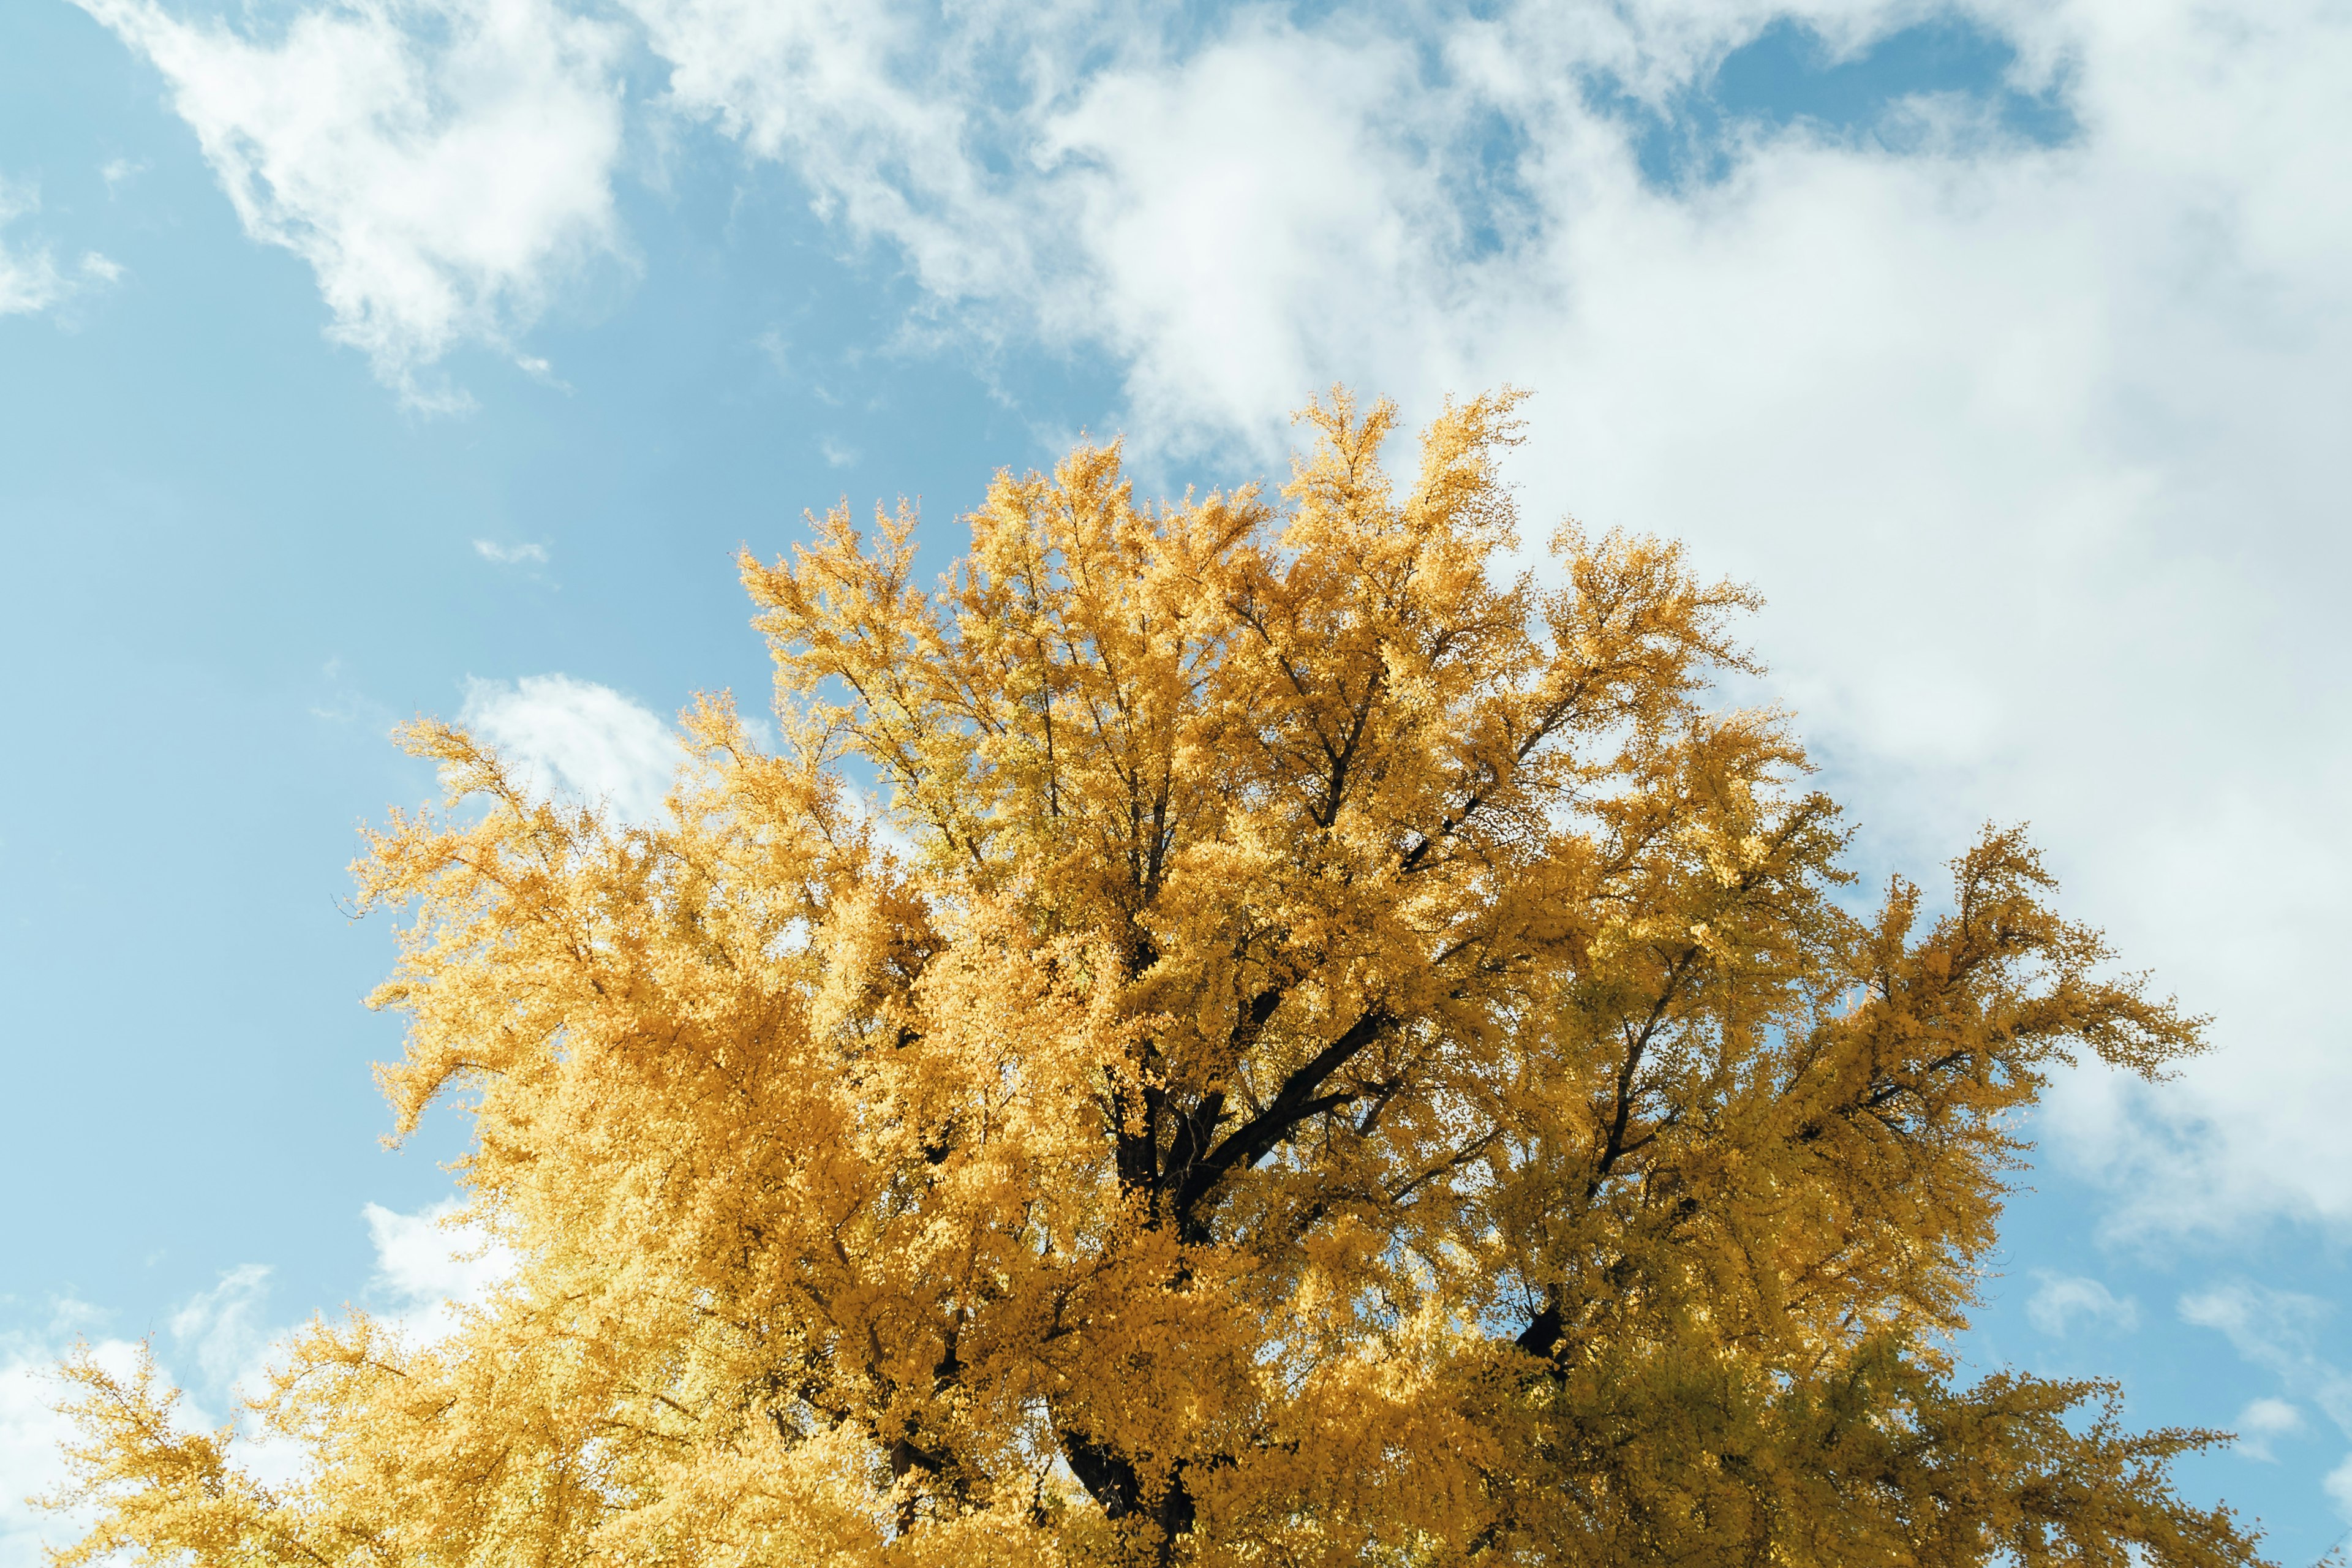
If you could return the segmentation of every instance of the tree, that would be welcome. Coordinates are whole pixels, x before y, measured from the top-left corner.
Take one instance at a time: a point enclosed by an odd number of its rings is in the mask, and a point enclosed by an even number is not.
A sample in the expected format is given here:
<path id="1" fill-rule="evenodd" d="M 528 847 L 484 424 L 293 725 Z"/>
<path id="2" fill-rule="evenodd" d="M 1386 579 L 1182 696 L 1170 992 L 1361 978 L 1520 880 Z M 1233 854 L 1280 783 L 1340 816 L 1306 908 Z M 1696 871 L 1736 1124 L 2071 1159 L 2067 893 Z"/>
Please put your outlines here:
<path id="1" fill-rule="evenodd" d="M 1516 395 L 1447 406 L 1401 494 L 1377 460 L 1394 414 L 1338 394 L 1303 415 L 1316 439 L 1275 506 L 1255 489 L 1139 506 L 1113 447 L 1081 446 L 1051 476 L 997 476 L 959 568 L 936 595 L 918 587 L 907 508 L 865 536 L 837 510 L 789 561 L 740 563 L 777 665 L 778 746 L 755 748 L 726 699 L 699 700 L 666 818 L 644 825 L 540 800 L 483 744 L 428 720 L 406 742 L 444 766 L 449 808 L 391 819 L 357 868 L 364 903 L 410 910 L 398 973 L 373 1000 L 409 1016 L 407 1056 L 381 1075 L 403 1132 L 441 1099 L 471 1110 L 470 1213 L 524 1260 L 499 1297 L 441 1343 L 412 1344 L 362 1314 L 312 1325 L 254 1408 L 310 1466 L 282 1488 L 237 1468 L 228 1436 L 183 1434 L 153 1384 L 76 1363 L 82 1498 L 103 1511 L 68 1565 L 116 1549 L 249 1563 L 2088 1563 L 2253 1562 L 2250 1536 L 2171 1490 L 2168 1461 L 2217 1434 L 2125 1431 L 2113 1386 L 2004 1374 L 1958 1388 L 1950 1363 L 2045 1074 L 2083 1052 L 2147 1077 L 2200 1045 L 2201 1022 L 2114 977 L 2099 935 L 2051 911 L 2052 880 L 2018 831 L 1991 830 L 1958 859 L 1944 913 L 1900 879 L 1866 917 L 1840 902 L 1847 834 L 1780 716 L 1706 705 L 1749 592 L 1697 580 L 1675 544 L 1560 530 L 1555 574 L 1496 580 L 1516 517 L 1496 469 Z M 854 769 L 887 787 L 886 808 L 861 807 Z"/>

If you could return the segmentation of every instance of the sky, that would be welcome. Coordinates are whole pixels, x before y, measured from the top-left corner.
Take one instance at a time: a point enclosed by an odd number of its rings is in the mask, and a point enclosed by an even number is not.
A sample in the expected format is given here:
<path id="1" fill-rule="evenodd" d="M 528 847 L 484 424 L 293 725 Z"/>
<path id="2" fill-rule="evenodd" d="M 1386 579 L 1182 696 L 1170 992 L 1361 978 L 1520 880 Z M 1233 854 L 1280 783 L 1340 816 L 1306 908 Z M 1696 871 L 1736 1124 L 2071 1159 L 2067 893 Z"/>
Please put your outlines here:
<path id="1" fill-rule="evenodd" d="M 369 1064 L 399 1055 L 398 1023 L 360 1005 L 392 961 L 389 927 L 344 913 L 359 826 L 435 792 L 386 731 L 419 711 L 465 720 L 557 787 L 652 810 L 679 707 L 705 689 L 763 700 L 768 667 L 730 563 L 802 538 L 803 509 L 917 497 L 938 564 L 997 468 L 1045 467 L 1082 432 L 1120 436 L 1148 491 L 1282 477 L 1296 406 L 1337 379 L 1425 417 L 1447 393 L 1526 386 L 1528 439 L 1508 464 L 1534 540 L 1558 517 L 1686 539 L 1700 565 L 1763 592 L 1748 636 L 1771 673 L 1724 700 L 1786 704 L 1858 826 L 1856 869 L 1928 882 L 1983 821 L 2031 821 L 2075 915 L 2213 1023 L 2214 1049 L 2153 1089 L 2093 1068 L 2054 1084 L 1964 1359 L 2120 1382 L 2132 1422 L 2229 1427 L 2240 1440 L 2182 1466 L 2185 1488 L 2262 1517 L 2279 1562 L 2311 1563 L 2352 1526 L 2352 1015 L 2342 953 L 2352 942 L 2352 618 L 2339 605 L 2352 554 L 2352 14 L 2337 0 L 2220 6 L 2180 0 L 1732 0 L 1207 6 L 808 0 L 9 0 L 0 10 L 0 1568 L 37 1563 L 58 1430 L 42 1370 L 79 1334 L 111 1355 L 147 1337 L 202 1420 L 225 1421 L 278 1333 L 346 1301 L 428 1322 L 495 1269 L 434 1228 L 465 1128 L 446 1116 L 394 1151 Z"/>

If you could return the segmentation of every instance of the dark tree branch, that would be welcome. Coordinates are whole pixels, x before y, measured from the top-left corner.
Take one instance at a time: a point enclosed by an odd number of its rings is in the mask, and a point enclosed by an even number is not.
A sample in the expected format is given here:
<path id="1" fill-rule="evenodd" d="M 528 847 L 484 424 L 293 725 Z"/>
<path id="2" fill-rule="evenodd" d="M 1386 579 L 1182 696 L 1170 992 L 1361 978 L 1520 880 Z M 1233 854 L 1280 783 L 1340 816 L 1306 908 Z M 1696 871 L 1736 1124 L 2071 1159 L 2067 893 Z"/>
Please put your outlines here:
<path id="1" fill-rule="evenodd" d="M 1218 1126 L 1226 1119 L 1227 1096 L 1221 1088 L 1210 1090 L 1190 1112 L 1177 1116 L 1175 1131 L 1164 1167 L 1164 1180 L 1181 1187 L 1213 1144 Z M 1255 994 L 1244 1007 L 1229 1037 L 1229 1046 L 1236 1062 L 1255 1045 L 1287 992 L 1286 985 L 1270 985 Z"/>
<path id="2" fill-rule="evenodd" d="M 1545 739 L 1549 738 L 1580 703 L 1596 673 L 1588 669 L 1556 703 L 1543 713 L 1525 739 L 1510 750 L 1510 770 L 1498 770 L 1488 763 L 1482 767 L 1483 779 L 1466 794 L 1460 805 L 1443 818 L 1435 830 L 1423 836 L 1420 842 L 1402 858 L 1399 869 L 1406 875 L 1416 871 L 1432 849 L 1462 827 L 1485 805 L 1492 795 Z"/>
<path id="3" fill-rule="evenodd" d="M 1504 1130 L 1497 1125 L 1447 1159 L 1423 1172 L 1386 1194 L 1387 1203 L 1401 1205 L 1416 1191 L 1432 1181 L 1458 1170 L 1482 1156 L 1502 1134 Z"/>
<path id="4" fill-rule="evenodd" d="M 1192 1531 L 1196 1520 L 1196 1507 L 1182 1479 L 1181 1460 L 1156 1508 L 1147 1509 L 1141 1479 L 1135 1465 L 1125 1456 L 1096 1440 L 1088 1434 L 1065 1426 L 1055 1432 L 1071 1470 L 1110 1521 L 1148 1515 L 1160 1527 L 1160 1558 L 1170 1562 L 1176 1539 Z"/>
<path id="5" fill-rule="evenodd" d="M 1548 1358 L 1564 1336 L 1565 1323 L 1555 1294 L 1555 1298 L 1541 1310 L 1514 1341 L 1516 1347 L 1528 1354 Z"/>
<path id="6" fill-rule="evenodd" d="M 1350 1027 L 1290 1074 L 1269 1105 L 1190 1166 L 1177 1188 L 1173 1210 L 1189 1233 L 1197 1229 L 1194 1216 L 1202 1202 L 1232 1169 L 1252 1167 L 1308 1120 L 1358 1098 L 1358 1090 L 1319 1093 L 1331 1076 L 1393 1026 L 1394 1019 L 1376 1006 L 1360 1016 Z"/>

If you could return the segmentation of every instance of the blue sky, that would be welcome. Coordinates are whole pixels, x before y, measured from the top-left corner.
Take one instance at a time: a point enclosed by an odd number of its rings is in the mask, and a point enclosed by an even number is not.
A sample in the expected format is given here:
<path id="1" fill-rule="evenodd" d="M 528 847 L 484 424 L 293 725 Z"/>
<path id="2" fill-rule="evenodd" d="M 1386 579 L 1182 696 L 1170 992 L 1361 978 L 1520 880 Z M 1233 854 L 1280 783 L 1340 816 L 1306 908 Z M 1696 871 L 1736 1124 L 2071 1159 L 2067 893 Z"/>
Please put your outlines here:
<path id="1" fill-rule="evenodd" d="M 1860 865 L 1928 877 L 1984 818 L 2031 818 L 2080 912 L 2217 1023 L 2215 1053 L 2154 1093 L 2089 1072 L 2057 1085 L 1969 1358 L 2123 1381 L 2135 1421 L 2240 1426 L 2248 1441 L 2189 1466 L 2190 1487 L 2263 1515 L 2281 1561 L 2309 1563 L 2352 1522 L 2352 1137 L 2342 962 L 2348 916 L 2345 425 L 2352 405 L 2352 221 L 2337 160 L 2352 136 L 2352 27 L 2316 0 L 2231 19 L 2171 0 L 1934 7 L 1892 0 L 1646 0 L 1612 8 L 770 5 L 754 0 L 17 1 L 0 9 L 0 695 L 13 759 L 0 781 L 0 1492 L 13 1500 L 49 1474 L 37 1367 L 71 1335 L 147 1336 L 211 1416 L 278 1330 L 347 1300 L 412 1312 L 464 1283 L 411 1222 L 446 1195 L 453 1122 L 387 1152 L 368 1063 L 398 1053 L 397 1028 L 357 1005 L 390 958 L 386 929 L 340 913 L 356 824 L 432 791 L 384 731 L 411 712 L 467 713 L 558 782 L 640 798 L 665 721 L 698 688 L 765 689 L 730 554 L 786 548 L 805 507 L 919 495 L 940 560 L 994 468 L 1047 463 L 1077 430 L 1122 431 L 1150 485 L 1221 484 L 1281 469 L 1288 409 L 1337 376 L 1426 412 L 1442 394 L 1512 381 L 1537 391 L 1515 473 L 1528 514 L 1669 532 L 1764 591 L 1765 697 L 1791 704 L 1863 828 Z M 35 1521 L 0 1503 L 0 1568 L 34 1561 Z"/>

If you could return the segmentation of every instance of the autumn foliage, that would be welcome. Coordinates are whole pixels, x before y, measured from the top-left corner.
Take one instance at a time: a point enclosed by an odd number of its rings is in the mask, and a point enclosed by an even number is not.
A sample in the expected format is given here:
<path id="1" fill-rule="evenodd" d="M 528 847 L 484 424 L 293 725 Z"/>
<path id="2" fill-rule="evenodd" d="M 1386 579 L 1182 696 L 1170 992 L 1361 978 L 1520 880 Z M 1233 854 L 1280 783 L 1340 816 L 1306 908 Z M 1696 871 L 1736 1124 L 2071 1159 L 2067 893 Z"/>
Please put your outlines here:
<path id="1" fill-rule="evenodd" d="M 2030 1109 L 2053 1067 L 2087 1054 L 2141 1075 L 2199 1046 L 2199 1023 L 2114 975 L 2099 936 L 2052 912 L 2050 879 L 2018 832 L 1989 831 L 1933 897 L 1898 879 L 1871 910 L 1839 866 L 1848 836 L 1781 716 L 1708 705 L 1749 593 L 1698 580 L 1675 544 L 1560 530 L 1548 568 L 1505 579 L 1517 519 L 1495 462 L 1514 434 L 1509 395 L 1448 407 L 1402 488 L 1380 466 L 1393 414 L 1337 395 L 1303 416 L 1314 439 L 1286 488 L 1139 504 L 1114 447 L 1080 447 L 1051 476 L 999 474 L 951 578 L 919 576 L 908 511 L 864 534 L 838 510 L 787 560 L 740 563 L 776 663 L 777 744 L 757 747 L 723 698 L 696 706 L 668 813 L 648 824 L 543 800 L 483 744 L 432 721 L 406 731 L 446 771 L 448 809 L 392 818 L 358 868 L 366 904 L 407 911 L 400 970 L 374 999 L 408 1016 L 408 1054 L 382 1077 L 403 1131 L 438 1100 L 469 1108 L 472 1215 L 523 1260 L 499 1296 L 438 1343 L 407 1343 L 362 1314 L 317 1324 L 287 1351 L 256 1419 L 309 1456 L 297 1481 L 268 1488 L 239 1469 L 229 1436 L 182 1433 L 157 1387 L 77 1363 L 81 1475 L 100 1522 L 66 1563 L 120 1550 L 230 1564 L 2122 1564 L 2132 1547 L 2165 1568 L 2251 1561 L 2240 1526 L 2175 1496 L 2167 1463 L 2212 1434 L 2124 1430 L 2112 1387 L 2005 1374 L 1960 1387 L 1946 1348 L 1972 1304 Z"/>

